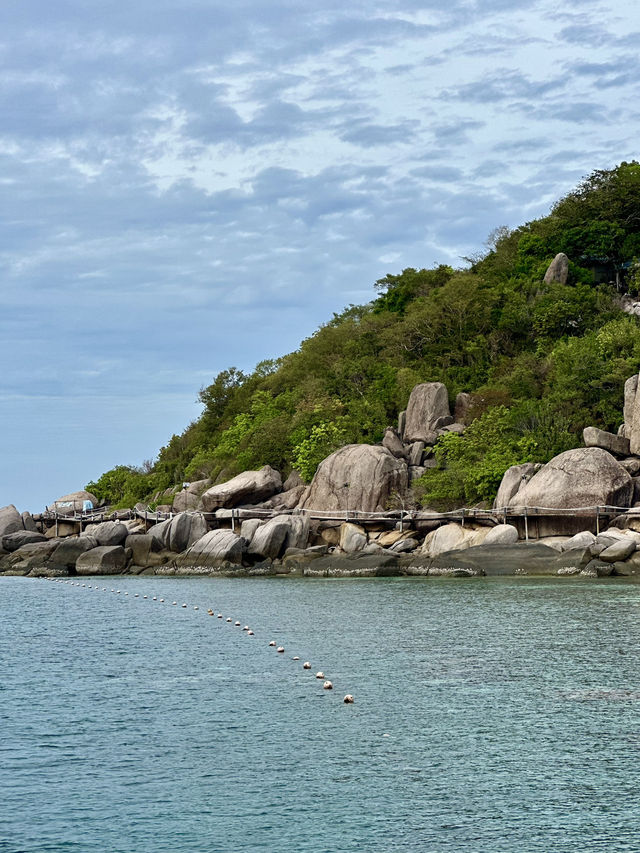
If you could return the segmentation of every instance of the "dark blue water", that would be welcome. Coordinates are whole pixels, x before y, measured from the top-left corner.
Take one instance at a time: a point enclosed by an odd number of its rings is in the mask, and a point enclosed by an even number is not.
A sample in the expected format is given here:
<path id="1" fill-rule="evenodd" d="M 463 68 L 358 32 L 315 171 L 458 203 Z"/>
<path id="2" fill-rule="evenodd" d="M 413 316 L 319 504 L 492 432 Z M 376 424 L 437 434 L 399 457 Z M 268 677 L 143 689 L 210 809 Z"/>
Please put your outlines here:
<path id="1" fill-rule="evenodd" d="M 640 847 L 640 585 L 609 581 L 500 579 L 448 580 L 247 580 L 126 578 L 85 579 L 86 586 L 15 578 L 0 578 L 0 852 L 129 853 L 271 851 L 278 853 L 433 851 L 555 851 L 638 851 Z M 209 606 L 252 627 L 256 636 L 206 614 Z M 336 685 L 330 693 L 313 676 L 320 668 Z M 287 648 L 283 656 L 267 645 L 272 638 Z M 343 705 L 344 693 L 355 695 L 355 705 Z"/>

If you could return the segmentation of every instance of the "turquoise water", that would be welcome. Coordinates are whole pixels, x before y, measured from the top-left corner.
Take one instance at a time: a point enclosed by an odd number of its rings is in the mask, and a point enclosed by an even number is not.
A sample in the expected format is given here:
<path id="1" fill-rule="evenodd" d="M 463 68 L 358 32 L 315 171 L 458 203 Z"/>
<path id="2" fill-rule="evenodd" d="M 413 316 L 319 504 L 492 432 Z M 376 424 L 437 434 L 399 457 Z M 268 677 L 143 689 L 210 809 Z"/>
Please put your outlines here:
<path id="1" fill-rule="evenodd" d="M 623 581 L 533 580 L 520 578 L 457 580 L 230 580 L 121 577 L 83 580 L 86 586 L 17 578 L 0 578 L 0 852 L 7 853 L 53 851 L 129 853 L 269 851 L 284 853 L 428 851 L 555 851 L 638 851 L 640 816 L 640 587 Z M 255 630 L 255 636 L 205 613 L 210 606 Z M 321 668 L 336 689 L 325 692 L 314 674 Z M 287 650 L 281 655 L 267 644 L 273 639 Z M 344 693 L 354 694 L 354 705 L 343 705 Z"/>

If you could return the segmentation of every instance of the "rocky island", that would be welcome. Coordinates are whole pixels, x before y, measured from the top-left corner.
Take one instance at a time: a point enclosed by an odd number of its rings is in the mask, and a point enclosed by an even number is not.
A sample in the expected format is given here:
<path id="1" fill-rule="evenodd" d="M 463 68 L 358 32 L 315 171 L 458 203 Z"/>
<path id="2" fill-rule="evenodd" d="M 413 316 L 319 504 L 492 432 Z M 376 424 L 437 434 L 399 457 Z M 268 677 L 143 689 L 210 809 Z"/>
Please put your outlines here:
<path id="1" fill-rule="evenodd" d="M 434 462 L 434 449 L 443 435 L 465 432 L 461 421 L 469 396 L 458 394 L 452 416 L 445 385 L 425 382 L 414 387 L 396 428 L 388 427 L 380 445 L 354 444 L 340 448 L 322 461 L 308 487 L 294 471 L 284 482 L 279 472 L 267 465 L 214 485 L 208 480 L 191 483 L 176 494 L 168 513 L 154 512 L 144 505 L 111 513 L 107 519 L 96 521 L 97 511 L 81 511 L 88 503 L 97 504 L 97 497 L 83 490 L 56 500 L 48 512 L 34 517 L 11 506 L 0 509 L 0 572 L 11 575 L 50 576 L 134 573 L 138 574 L 252 576 L 285 575 L 321 577 L 415 575 L 463 577 L 506 574 L 603 577 L 618 575 L 640 577 L 640 394 L 637 374 L 625 383 L 624 421 L 616 435 L 591 426 L 584 429 L 584 447 L 565 451 L 545 464 L 523 463 L 506 470 L 493 506 L 443 512 L 402 508 L 403 500 L 410 504 L 409 486 Z"/>

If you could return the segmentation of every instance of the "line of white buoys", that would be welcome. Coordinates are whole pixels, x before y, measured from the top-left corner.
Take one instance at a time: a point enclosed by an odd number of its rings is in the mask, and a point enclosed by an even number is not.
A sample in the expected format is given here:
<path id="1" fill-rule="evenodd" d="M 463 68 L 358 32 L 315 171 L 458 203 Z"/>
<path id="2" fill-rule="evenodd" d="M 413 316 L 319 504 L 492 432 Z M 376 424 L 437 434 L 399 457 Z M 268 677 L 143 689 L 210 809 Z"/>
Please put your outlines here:
<path id="1" fill-rule="evenodd" d="M 55 582 L 68 584 L 84 588 L 94 589 L 93 585 L 82 584 L 69 580 L 64 580 L 60 578 L 43 578 Z M 322 671 L 318 671 L 315 675 L 316 679 L 323 680 L 323 690 L 329 691 L 333 690 L 333 683 L 327 679 Z M 276 651 L 281 654 L 285 652 L 284 646 L 277 646 L 276 640 L 269 641 L 269 647 L 276 647 Z M 343 704 L 353 704 L 355 700 L 353 694 L 346 694 L 343 699 Z M 241 629 L 249 636 L 255 636 L 254 632 L 247 624 Z M 241 627 L 241 622 L 237 620 L 235 622 L 230 616 L 225 620 L 229 623 L 233 623 L 235 627 Z M 303 669 L 307 670 L 311 669 L 311 662 L 305 661 L 302 665 Z M 207 608 L 207 616 L 216 616 L 212 608 Z M 122 590 L 111 588 L 111 593 L 120 594 Z M 164 598 L 157 599 L 157 596 L 153 596 L 152 600 L 164 603 Z M 296 655 L 291 658 L 296 662 L 300 660 L 300 656 Z M 194 605 L 192 610 L 197 611 L 200 609 L 198 605 Z M 222 613 L 217 613 L 217 618 L 220 619 L 224 618 Z M 140 593 L 134 593 L 134 598 L 140 598 Z M 186 609 L 188 604 L 182 603 L 182 608 Z M 144 594 L 142 598 L 146 600 L 150 597 Z M 177 601 L 173 601 L 172 604 L 177 607 Z M 124 591 L 125 596 L 129 595 L 129 591 Z M 107 587 L 103 587 L 102 591 L 107 591 Z M 101 589 L 96 586 L 95 591 Z"/>

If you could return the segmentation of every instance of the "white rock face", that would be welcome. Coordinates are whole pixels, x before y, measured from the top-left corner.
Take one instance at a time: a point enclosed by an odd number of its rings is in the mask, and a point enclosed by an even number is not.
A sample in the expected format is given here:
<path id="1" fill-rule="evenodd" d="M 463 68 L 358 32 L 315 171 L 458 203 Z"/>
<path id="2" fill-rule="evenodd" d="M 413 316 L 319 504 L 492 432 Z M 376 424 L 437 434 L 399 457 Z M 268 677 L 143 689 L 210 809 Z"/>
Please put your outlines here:
<path id="1" fill-rule="evenodd" d="M 420 552 L 425 555 L 433 557 L 445 552 L 467 548 L 474 544 L 473 540 L 476 532 L 470 528 L 454 523 L 450 523 L 431 531 L 426 537 Z"/>
<path id="2" fill-rule="evenodd" d="M 435 424 L 442 418 L 450 418 L 450 413 L 447 388 L 443 383 L 437 382 L 419 384 L 412 389 L 406 412 L 406 420 L 404 428 L 403 441 L 409 443 L 418 441 L 427 442 L 428 436 L 436 429 Z"/>
<path id="3" fill-rule="evenodd" d="M 367 544 L 367 536 L 363 528 L 353 523 L 344 523 L 340 528 L 340 549 L 347 553 L 354 553 L 363 549 Z"/>
<path id="4" fill-rule="evenodd" d="M 369 512 L 384 511 L 391 496 L 395 493 L 405 493 L 408 483 L 408 470 L 405 461 L 395 458 L 387 449 L 380 446 L 356 444 L 343 447 L 322 461 L 317 470 L 308 493 L 299 504 L 301 508 L 329 511 L 359 510 Z"/>
<path id="5" fill-rule="evenodd" d="M 502 524 L 490 529 L 484 539 L 484 545 L 495 544 L 512 544 L 518 541 L 518 531 L 516 527 L 508 524 Z"/>
<path id="6" fill-rule="evenodd" d="M 587 548 L 594 544 L 596 538 L 594 534 L 589 531 L 584 531 L 573 536 L 563 543 L 562 550 L 563 551 L 579 548 Z"/>
<path id="7" fill-rule="evenodd" d="M 586 427 L 583 431 L 583 439 L 586 447 L 599 447 L 619 456 L 625 456 L 630 454 L 630 442 L 628 438 L 610 433 L 595 427 Z"/>
<path id="8" fill-rule="evenodd" d="M 569 260 L 566 254 L 562 253 L 558 253 L 548 267 L 544 277 L 544 283 L 549 284 L 556 282 L 563 284 L 567 283 L 569 270 Z"/>
<path id="9" fill-rule="evenodd" d="M 211 512 L 224 507 L 233 507 L 243 504 L 255 504 L 268 499 L 282 490 L 282 482 L 280 474 L 274 469 L 267 465 L 256 471 L 246 471 L 226 482 L 212 487 L 202 494 L 202 504 L 205 512 Z"/>

